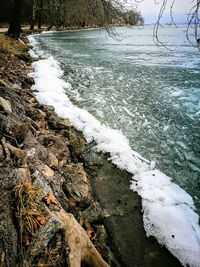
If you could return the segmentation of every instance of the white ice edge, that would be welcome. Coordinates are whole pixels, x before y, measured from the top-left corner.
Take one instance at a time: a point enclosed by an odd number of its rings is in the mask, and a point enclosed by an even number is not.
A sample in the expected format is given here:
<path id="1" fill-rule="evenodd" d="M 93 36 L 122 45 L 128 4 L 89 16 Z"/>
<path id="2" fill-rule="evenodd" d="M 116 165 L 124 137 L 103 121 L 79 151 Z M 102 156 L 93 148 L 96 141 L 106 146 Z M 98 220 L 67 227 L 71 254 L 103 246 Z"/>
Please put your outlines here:
<path id="1" fill-rule="evenodd" d="M 33 72 L 31 75 L 34 79 L 35 83 L 31 88 L 37 91 L 35 95 L 38 101 L 42 104 L 54 106 L 56 112 L 59 117 L 68 118 L 74 127 L 83 133 L 88 143 L 95 140 L 97 151 L 110 153 L 110 160 L 119 168 L 127 171 L 133 175 L 130 188 L 141 196 L 142 200 L 144 228 L 147 236 L 154 236 L 161 245 L 165 245 L 172 254 L 179 259 L 184 266 L 188 265 L 192 267 L 200 267 L 200 234 L 199 217 L 195 212 L 194 204 L 191 196 L 177 185 L 172 182 L 171 178 L 160 171 L 156 169 L 152 169 L 151 165 L 136 152 L 132 150 L 126 137 L 120 131 L 111 129 L 102 124 L 94 117 L 85 110 L 77 107 L 70 101 L 67 95 L 67 91 L 71 85 L 62 79 L 63 72 L 58 63 L 51 55 L 44 59 L 38 60 L 32 64 Z M 35 56 L 45 54 L 41 51 L 38 51 L 37 43 L 33 36 L 29 36 L 29 41 L 34 48 L 30 54 Z"/>

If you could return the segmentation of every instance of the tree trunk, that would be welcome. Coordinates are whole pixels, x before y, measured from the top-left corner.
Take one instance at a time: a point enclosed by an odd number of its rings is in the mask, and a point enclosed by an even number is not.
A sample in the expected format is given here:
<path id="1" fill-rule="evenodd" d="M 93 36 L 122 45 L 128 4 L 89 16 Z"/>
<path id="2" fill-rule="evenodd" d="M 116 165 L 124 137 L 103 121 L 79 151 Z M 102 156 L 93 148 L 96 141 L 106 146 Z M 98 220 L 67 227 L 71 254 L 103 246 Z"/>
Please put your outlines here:
<path id="1" fill-rule="evenodd" d="M 14 5 L 12 19 L 10 25 L 9 24 L 8 35 L 9 35 L 15 38 L 16 38 L 20 37 L 21 31 L 22 33 L 21 26 L 21 13 L 23 4 L 23 0 L 14 0 Z"/>
<path id="2" fill-rule="evenodd" d="M 34 30 L 35 23 L 36 11 L 36 5 L 35 0 L 32 0 L 32 15 L 31 19 L 30 30 Z"/>
<path id="3" fill-rule="evenodd" d="M 42 23 L 43 8 L 43 0 L 40 0 L 39 10 L 38 15 L 38 29 L 41 29 Z"/>
<path id="4" fill-rule="evenodd" d="M 30 30 L 34 30 L 35 20 L 32 19 L 34 18 L 32 18 L 30 26 Z"/>

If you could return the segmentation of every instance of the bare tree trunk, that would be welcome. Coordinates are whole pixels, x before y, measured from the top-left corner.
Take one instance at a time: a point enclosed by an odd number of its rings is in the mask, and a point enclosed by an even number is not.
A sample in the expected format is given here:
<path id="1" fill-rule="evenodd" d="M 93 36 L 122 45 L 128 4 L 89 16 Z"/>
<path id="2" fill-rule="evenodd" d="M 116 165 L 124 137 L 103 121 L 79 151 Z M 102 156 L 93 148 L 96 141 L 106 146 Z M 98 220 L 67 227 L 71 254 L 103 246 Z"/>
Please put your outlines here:
<path id="1" fill-rule="evenodd" d="M 41 29 L 42 23 L 43 11 L 42 13 L 43 7 L 43 0 L 40 0 L 39 10 L 38 15 L 38 29 Z"/>
<path id="2" fill-rule="evenodd" d="M 23 0 L 14 0 L 14 5 L 12 19 L 10 25 L 9 24 L 8 35 L 9 35 L 13 37 L 18 38 L 20 35 L 22 31 L 21 28 L 21 13 L 23 4 Z"/>
<path id="3" fill-rule="evenodd" d="M 36 1 L 34 0 L 32 0 L 32 16 L 31 21 L 30 30 L 34 30 L 35 23 L 36 13 Z"/>

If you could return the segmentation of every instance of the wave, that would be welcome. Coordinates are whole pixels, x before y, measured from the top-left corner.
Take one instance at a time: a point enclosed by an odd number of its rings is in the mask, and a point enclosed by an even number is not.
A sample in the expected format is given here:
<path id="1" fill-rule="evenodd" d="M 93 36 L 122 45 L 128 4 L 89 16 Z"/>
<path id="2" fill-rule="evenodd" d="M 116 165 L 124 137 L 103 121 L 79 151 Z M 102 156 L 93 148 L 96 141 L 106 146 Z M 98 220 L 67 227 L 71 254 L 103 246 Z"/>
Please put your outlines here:
<path id="1" fill-rule="evenodd" d="M 161 245 L 165 245 L 174 256 L 178 258 L 183 265 L 188 265 L 194 267 L 200 267 L 200 228 L 198 223 L 199 217 L 195 212 L 194 204 L 191 196 L 177 185 L 173 183 L 171 178 L 155 168 L 155 164 L 145 159 L 131 148 L 128 140 L 121 131 L 112 129 L 102 124 L 94 117 L 89 112 L 74 105 L 67 96 L 67 91 L 71 89 L 71 85 L 62 79 L 63 72 L 59 63 L 51 55 L 45 58 L 32 63 L 33 71 L 30 75 L 34 78 L 35 84 L 32 88 L 38 101 L 42 104 L 54 106 L 56 113 L 63 118 L 68 118 L 76 129 L 83 132 L 85 138 L 88 143 L 95 141 L 97 151 L 106 152 L 110 154 L 109 160 L 119 168 L 127 171 L 133 175 L 130 188 L 141 196 L 142 200 L 143 216 L 144 227 L 147 236 L 154 236 Z M 38 45 L 33 36 L 29 36 L 29 41 L 34 47 L 32 54 L 44 54 L 39 50 Z"/>

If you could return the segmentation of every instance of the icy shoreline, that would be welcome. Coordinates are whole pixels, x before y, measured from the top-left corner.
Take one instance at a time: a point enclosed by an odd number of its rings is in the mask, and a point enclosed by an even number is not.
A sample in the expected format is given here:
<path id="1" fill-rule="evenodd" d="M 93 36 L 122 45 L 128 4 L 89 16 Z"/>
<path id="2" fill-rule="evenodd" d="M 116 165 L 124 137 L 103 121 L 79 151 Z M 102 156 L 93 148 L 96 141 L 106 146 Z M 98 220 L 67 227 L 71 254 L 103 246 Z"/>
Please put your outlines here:
<path id="1" fill-rule="evenodd" d="M 132 150 L 126 137 L 119 131 L 110 129 L 102 124 L 85 110 L 78 108 L 72 104 L 66 94 L 70 84 L 62 80 L 63 73 L 58 62 L 50 56 L 45 59 L 40 60 L 33 63 L 34 72 L 32 74 L 36 84 L 31 88 L 37 91 L 35 94 L 38 101 L 43 104 L 54 106 L 56 113 L 63 118 L 68 118 L 76 129 L 83 132 L 87 142 L 96 141 L 96 150 L 110 153 L 110 160 L 119 168 L 127 171 L 133 175 L 133 179 L 131 183 L 131 189 L 136 192 L 142 197 L 143 215 L 144 226 L 146 231 L 147 236 L 155 236 L 159 243 L 166 246 L 171 252 L 175 256 L 180 260 L 182 264 L 196 267 L 200 266 L 200 228 L 198 224 L 199 216 L 194 212 L 195 208 L 191 196 L 178 186 L 172 182 L 170 178 L 158 170 L 154 170 L 150 164 L 137 153 Z M 43 54 L 37 50 L 37 45 L 33 36 L 29 36 L 29 41 L 35 48 L 35 54 Z M 34 56 L 33 50 L 31 55 Z"/>

